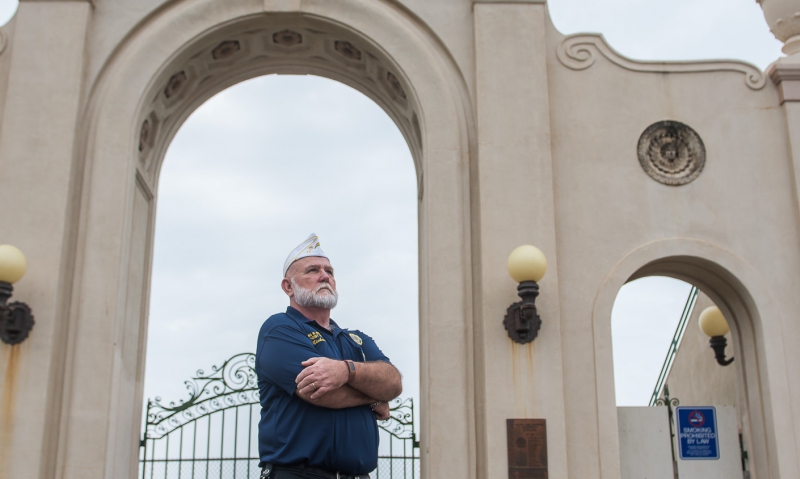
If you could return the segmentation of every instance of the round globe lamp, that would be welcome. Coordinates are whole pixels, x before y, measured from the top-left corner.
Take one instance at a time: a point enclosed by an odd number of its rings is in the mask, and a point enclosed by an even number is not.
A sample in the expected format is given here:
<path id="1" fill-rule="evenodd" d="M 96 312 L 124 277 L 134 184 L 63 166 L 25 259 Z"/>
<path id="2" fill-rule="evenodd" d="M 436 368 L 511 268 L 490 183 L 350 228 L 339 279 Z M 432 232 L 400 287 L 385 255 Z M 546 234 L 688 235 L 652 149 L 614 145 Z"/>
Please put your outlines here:
<path id="1" fill-rule="evenodd" d="M 547 267 L 547 261 L 541 250 L 531 245 L 523 245 L 513 250 L 507 259 L 507 268 L 511 277 L 520 284 L 517 289 L 521 301 L 514 303 L 508 307 L 503 323 L 508 335 L 513 341 L 523 344 L 533 341 L 537 337 L 541 324 L 541 319 L 536 311 L 535 300 L 539 293 L 539 287 L 538 283 L 545 274 Z"/>
<path id="2" fill-rule="evenodd" d="M 26 259 L 24 255 L 19 249 L 14 246 L 3 243 L 0 247 L 0 282 L 13 284 L 20 280 L 25 273 L 27 265 Z"/>
<path id="3" fill-rule="evenodd" d="M 539 282 L 546 272 L 547 268 L 547 263 L 546 258 L 540 249 L 532 245 L 522 245 L 513 250 L 508 258 L 507 265 L 508 271 L 511 277 L 519 283 L 526 281 L 530 281 Z"/>
<path id="4" fill-rule="evenodd" d="M 20 280 L 25 274 L 27 263 L 24 254 L 16 247 L 3 243 L 0 247 L 0 340 L 8 344 L 18 344 L 28 337 L 34 323 L 34 319 L 30 309 L 27 304 L 20 302 L 14 302 L 8 303 L 8 299 L 13 295 L 13 284 Z"/>
<path id="5" fill-rule="evenodd" d="M 724 336 L 729 332 L 729 327 L 722 313 L 719 308 L 715 306 L 711 306 L 702 311 L 699 318 L 699 325 L 701 330 L 709 337 Z"/>
<path id="6" fill-rule="evenodd" d="M 715 306 L 711 306 L 702 311 L 699 318 L 699 324 L 700 328 L 710 339 L 710 347 L 715 351 L 715 358 L 720 365 L 726 366 L 733 362 L 734 358 L 726 359 L 725 350 L 727 343 L 725 336 L 729 331 L 728 323 L 719 308 Z"/>

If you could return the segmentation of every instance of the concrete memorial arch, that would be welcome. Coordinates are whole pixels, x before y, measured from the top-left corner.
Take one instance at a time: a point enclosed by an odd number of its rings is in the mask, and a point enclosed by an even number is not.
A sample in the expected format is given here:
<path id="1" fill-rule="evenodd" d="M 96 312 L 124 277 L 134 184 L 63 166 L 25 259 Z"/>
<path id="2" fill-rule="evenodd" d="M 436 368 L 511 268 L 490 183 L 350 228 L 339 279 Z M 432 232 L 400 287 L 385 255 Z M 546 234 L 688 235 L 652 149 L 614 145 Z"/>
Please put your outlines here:
<path id="1" fill-rule="evenodd" d="M 84 264 L 74 300 L 81 305 L 80 320 L 89 329 L 104 329 L 118 344 L 116 351 L 109 349 L 106 376 L 111 397 L 94 394 L 72 402 L 73 407 L 97 412 L 110 402 L 119 405 L 96 417 L 114 431 L 106 438 L 94 435 L 84 419 L 73 426 L 83 442 L 97 441 L 96 447 L 109 449 L 107 466 L 117 478 L 136 468 L 136 458 L 129 453 L 138 440 L 140 418 L 131 411 L 139 408 L 144 361 L 144 347 L 154 204 L 160 167 L 168 145 L 185 118 L 204 101 L 226 87 L 255 76 L 272 73 L 313 74 L 336 79 L 367 94 L 388 112 L 405 136 L 416 162 L 419 184 L 422 276 L 431 282 L 421 300 L 425 336 L 443 335 L 445 330 L 461 331 L 461 345 L 468 345 L 467 282 L 453 284 L 445 276 L 469 277 L 468 252 L 452 247 L 455 236 L 463 246 L 469 234 L 466 210 L 449 222 L 429 221 L 466 206 L 463 202 L 470 131 L 464 85 L 451 63 L 408 14 L 384 4 L 311 2 L 294 12 L 256 2 L 244 2 L 236 8 L 220 8 L 217 1 L 190 1 L 167 7 L 125 42 L 102 75 L 94 91 L 87 116 L 82 211 L 88 222 L 77 235 L 87 260 L 108 248 L 107 255 L 127 258 L 114 266 Z M 466 377 L 448 375 L 447 359 L 432 348 L 423 354 L 424 369 L 436 386 L 427 389 L 424 401 L 440 402 L 453 395 L 468 397 Z M 466 405 L 462 403 L 428 419 L 426 425 L 442 421 L 464 427 L 459 440 L 438 441 L 455 455 L 469 447 Z M 98 353 L 78 337 L 75 358 L 73 373 L 76 380 L 98 381 L 87 371 L 97 369 Z M 117 326 L 103 313 L 109 300 L 117 303 Z M 450 309 L 429 301 L 430 295 L 448 299 Z M 123 230 L 121 241 L 109 241 L 109 237 Z M 457 354 L 466 360 L 468 354 L 463 346 Z M 437 433 L 425 429 L 424 434 L 434 438 Z M 73 410 L 66 413 L 73 418 L 78 412 Z"/>
<path id="2" fill-rule="evenodd" d="M 663 273 L 698 284 L 733 320 L 738 353 L 753 479 L 800 477 L 800 336 L 796 287 L 800 282 L 800 231 L 797 164 L 800 159 L 800 20 L 789 1 L 763 0 L 767 21 L 790 53 L 765 72 L 742 62 L 639 62 L 621 57 L 599 35 L 562 35 L 551 25 L 545 0 L 484 1 L 299 0 L 23 1 L 15 18 L 0 31 L 0 203 L 1 243 L 13 243 L 26 252 L 31 267 L 13 295 L 33 308 L 37 324 L 25 343 L 0 346 L 0 478 L 130 478 L 136 475 L 155 201 L 161 162 L 175 132 L 196 107 L 222 89 L 257 75 L 280 73 L 321 75 L 348 84 L 378 102 L 397 124 L 412 150 L 418 178 L 420 250 L 421 452 L 424 478 L 507 478 L 506 418 L 538 418 L 547 420 L 547 466 L 550 478 L 619 478 L 620 470 L 610 342 L 610 310 L 619 287 L 633 277 Z M 509 251 L 524 243 L 536 244 L 549 259 L 536 304 L 543 323 L 535 342 L 513 343 L 502 326 L 503 313 L 517 295 L 505 265 Z"/>

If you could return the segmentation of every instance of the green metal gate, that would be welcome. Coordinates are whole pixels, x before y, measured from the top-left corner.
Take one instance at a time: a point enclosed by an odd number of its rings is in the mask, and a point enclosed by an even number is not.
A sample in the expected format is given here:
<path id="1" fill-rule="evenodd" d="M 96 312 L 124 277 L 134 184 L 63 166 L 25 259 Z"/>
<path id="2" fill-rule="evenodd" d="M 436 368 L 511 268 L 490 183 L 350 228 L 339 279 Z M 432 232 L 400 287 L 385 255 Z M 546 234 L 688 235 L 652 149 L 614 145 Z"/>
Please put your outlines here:
<path id="1" fill-rule="evenodd" d="M 140 474 L 143 479 L 257 479 L 260 472 L 256 438 L 260 409 L 254 353 L 241 353 L 232 357 L 219 366 L 213 366 L 209 374 L 200 369 L 195 377 L 185 383 L 189 393 L 189 399 L 164 404 L 160 396 L 148 401 L 143 436 L 140 442 Z M 371 476 L 380 479 L 419 479 L 419 446 L 414 429 L 414 410 L 412 398 L 398 399 L 390 403 L 390 419 L 378 422 L 381 441 L 377 470 Z"/>

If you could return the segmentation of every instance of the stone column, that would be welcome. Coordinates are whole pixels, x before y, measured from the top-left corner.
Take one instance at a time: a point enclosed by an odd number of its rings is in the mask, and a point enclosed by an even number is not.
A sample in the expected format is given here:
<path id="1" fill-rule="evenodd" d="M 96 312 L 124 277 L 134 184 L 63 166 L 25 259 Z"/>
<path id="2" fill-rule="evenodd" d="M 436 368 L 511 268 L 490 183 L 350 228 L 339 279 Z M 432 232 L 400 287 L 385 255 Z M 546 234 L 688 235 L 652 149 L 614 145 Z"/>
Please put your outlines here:
<path id="1" fill-rule="evenodd" d="M 82 1 L 23 1 L 4 32 L 12 32 L 0 61 L 9 63 L 0 138 L 0 205 L 1 242 L 14 244 L 27 255 L 29 272 L 15 286 L 13 300 L 24 301 L 31 307 L 36 321 L 29 338 L 15 346 L 0 344 L 0 465 L 0 479 L 50 478 L 56 475 L 62 382 L 66 353 L 67 281 L 71 254 L 65 247 L 70 231 L 69 203 L 77 124 L 82 94 L 86 31 L 90 13 L 90 3 Z"/>
<path id="2" fill-rule="evenodd" d="M 567 464 L 557 249 L 556 245 L 547 58 L 547 12 L 544 0 L 512 3 L 479 2 L 474 5 L 476 64 L 476 97 L 478 128 L 477 201 L 479 217 L 478 237 L 479 265 L 475 276 L 477 291 L 475 340 L 478 477 L 496 479 L 507 478 L 506 418 L 541 418 L 546 419 L 549 477 L 567 478 Z M 508 275 L 506 265 L 508 255 L 516 246 L 532 243 L 543 251 L 548 261 L 548 271 L 541 281 L 537 306 L 543 323 L 538 336 L 532 343 L 517 344 L 508 337 L 502 323 L 506 308 L 517 300 L 517 284 Z"/>
<path id="3" fill-rule="evenodd" d="M 770 66 L 767 72 L 777 87 L 780 103 L 785 116 L 786 132 L 792 171 L 794 175 L 795 194 L 798 210 L 798 222 L 800 222 L 800 4 L 795 0 L 759 0 L 770 29 L 777 39 L 784 43 L 783 51 L 787 56 L 779 59 Z M 800 385 L 795 381 L 790 381 L 791 395 L 794 411 L 800 410 Z M 800 363 L 800 352 L 787 348 L 787 360 L 795 364 Z M 794 459 L 785 455 L 779 458 L 782 468 L 791 469 L 798 463 L 789 464 Z M 800 414 L 793 418 L 795 434 L 800 433 Z M 793 454 L 800 458 L 800 442 L 797 442 L 797 449 Z M 784 331 L 793 331 L 797 328 L 784 326 Z"/>

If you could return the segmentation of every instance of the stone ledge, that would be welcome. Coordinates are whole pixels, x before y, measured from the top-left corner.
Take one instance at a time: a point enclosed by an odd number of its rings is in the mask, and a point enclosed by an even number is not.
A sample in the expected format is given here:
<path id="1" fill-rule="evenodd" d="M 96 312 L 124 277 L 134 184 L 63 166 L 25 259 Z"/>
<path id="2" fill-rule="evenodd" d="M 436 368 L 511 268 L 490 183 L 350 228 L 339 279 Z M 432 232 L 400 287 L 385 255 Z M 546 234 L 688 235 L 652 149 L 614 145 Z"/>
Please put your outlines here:
<path id="1" fill-rule="evenodd" d="M 800 63 L 788 62 L 779 60 L 770 66 L 767 73 L 778 88 L 780 103 L 782 104 L 787 101 L 800 101 Z"/>

